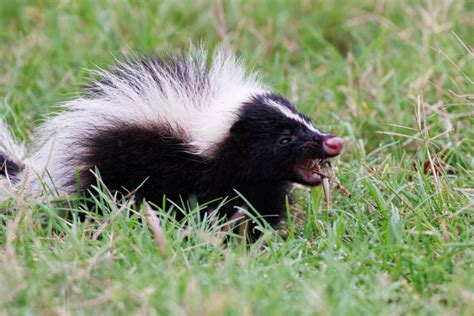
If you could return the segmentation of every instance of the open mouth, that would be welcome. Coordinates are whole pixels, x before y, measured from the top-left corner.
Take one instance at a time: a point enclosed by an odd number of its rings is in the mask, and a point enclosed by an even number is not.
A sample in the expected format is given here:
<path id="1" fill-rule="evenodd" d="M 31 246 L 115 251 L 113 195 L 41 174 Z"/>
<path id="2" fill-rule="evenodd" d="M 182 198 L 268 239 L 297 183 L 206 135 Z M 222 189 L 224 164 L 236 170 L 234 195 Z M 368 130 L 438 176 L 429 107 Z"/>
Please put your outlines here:
<path id="1" fill-rule="evenodd" d="M 328 160 L 313 159 L 299 164 L 295 168 L 295 172 L 297 177 L 297 181 L 302 184 L 309 185 L 317 185 L 321 184 L 323 177 L 330 177 L 325 170 L 325 166 L 331 165 Z"/>

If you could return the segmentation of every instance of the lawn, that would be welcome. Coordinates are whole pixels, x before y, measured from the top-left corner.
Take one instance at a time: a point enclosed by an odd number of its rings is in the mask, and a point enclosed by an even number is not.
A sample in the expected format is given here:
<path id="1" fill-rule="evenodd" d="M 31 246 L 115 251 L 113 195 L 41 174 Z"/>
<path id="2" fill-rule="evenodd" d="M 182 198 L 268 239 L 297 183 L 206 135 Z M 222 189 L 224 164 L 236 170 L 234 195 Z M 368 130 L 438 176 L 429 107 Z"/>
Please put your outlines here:
<path id="1" fill-rule="evenodd" d="M 334 166 L 341 182 L 351 193 L 350 198 L 333 191 L 334 216 L 329 217 L 321 188 L 295 188 L 288 223 L 277 232 L 265 227 L 263 237 L 251 245 L 236 236 L 224 245 L 210 220 L 196 216 L 199 206 L 186 207 L 189 214 L 184 222 L 176 222 L 171 215 L 181 205 L 162 204 L 157 211 L 168 245 L 160 252 L 147 224 L 139 219 L 144 213 L 109 195 L 105 188 L 95 204 L 105 215 L 90 215 L 86 221 L 76 220 L 82 203 L 72 200 L 60 207 L 52 202 L 33 203 L 20 192 L 0 205 L 0 315 L 30 314 L 243 315 L 472 315 L 474 308 L 474 51 L 474 4 L 461 0 L 391 1 L 387 0 L 337 1 L 285 0 L 263 1 L 63 1 L 1 0 L 0 5 L 0 112 L 18 139 L 30 143 L 34 129 L 59 103 L 77 96 L 90 77 L 89 68 L 106 67 L 124 55 L 186 50 L 201 43 L 210 50 L 220 45 L 233 50 L 273 88 L 290 99 L 321 128 L 346 138 L 348 147 Z"/>

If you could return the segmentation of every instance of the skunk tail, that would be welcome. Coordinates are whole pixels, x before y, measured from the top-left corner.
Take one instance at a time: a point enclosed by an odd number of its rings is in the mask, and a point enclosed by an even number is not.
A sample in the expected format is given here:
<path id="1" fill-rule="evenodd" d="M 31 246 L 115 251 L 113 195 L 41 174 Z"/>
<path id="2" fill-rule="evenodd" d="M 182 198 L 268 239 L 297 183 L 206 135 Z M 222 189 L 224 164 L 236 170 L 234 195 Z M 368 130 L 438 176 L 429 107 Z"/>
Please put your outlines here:
<path id="1" fill-rule="evenodd" d="M 20 143 L 16 141 L 4 122 L 4 121 L 0 119 L 0 183 L 7 181 L 11 183 L 15 183 L 20 179 L 18 179 L 23 168 L 23 160 L 25 156 L 25 149 L 24 144 Z"/>

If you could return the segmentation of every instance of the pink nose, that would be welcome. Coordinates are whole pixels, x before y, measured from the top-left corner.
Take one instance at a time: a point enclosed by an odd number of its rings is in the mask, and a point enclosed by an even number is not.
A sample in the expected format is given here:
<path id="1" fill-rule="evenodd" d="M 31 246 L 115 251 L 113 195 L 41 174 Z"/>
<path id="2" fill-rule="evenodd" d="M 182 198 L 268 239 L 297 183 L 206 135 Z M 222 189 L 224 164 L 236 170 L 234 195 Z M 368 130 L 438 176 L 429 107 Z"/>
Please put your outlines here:
<path id="1" fill-rule="evenodd" d="M 328 155 L 333 156 L 339 155 L 342 151 L 345 143 L 343 139 L 339 137 L 333 137 L 326 139 L 323 143 L 323 147 L 325 151 Z"/>

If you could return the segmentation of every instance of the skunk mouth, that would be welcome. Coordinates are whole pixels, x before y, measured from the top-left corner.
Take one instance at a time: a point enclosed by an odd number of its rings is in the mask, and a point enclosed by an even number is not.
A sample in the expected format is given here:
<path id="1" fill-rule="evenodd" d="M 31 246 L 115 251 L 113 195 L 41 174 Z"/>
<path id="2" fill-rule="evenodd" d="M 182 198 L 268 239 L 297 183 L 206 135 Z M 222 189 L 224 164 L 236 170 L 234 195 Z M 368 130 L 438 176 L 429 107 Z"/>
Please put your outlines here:
<path id="1" fill-rule="evenodd" d="M 311 160 L 301 163 L 297 164 L 295 168 L 295 172 L 297 180 L 297 182 L 302 184 L 307 185 L 313 186 L 321 184 L 324 175 L 321 170 L 321 166 L 324 161 L 317 159 L 313 159 L 315 160 Z"/>

